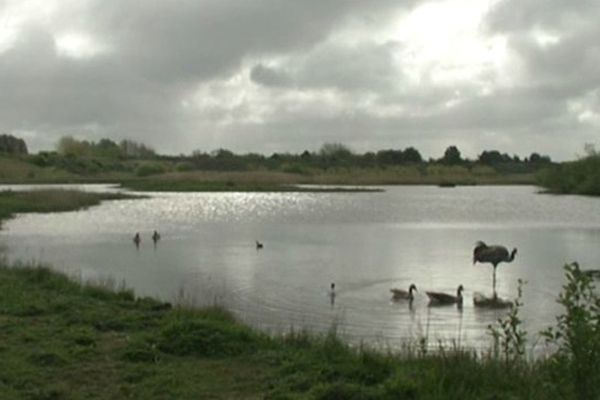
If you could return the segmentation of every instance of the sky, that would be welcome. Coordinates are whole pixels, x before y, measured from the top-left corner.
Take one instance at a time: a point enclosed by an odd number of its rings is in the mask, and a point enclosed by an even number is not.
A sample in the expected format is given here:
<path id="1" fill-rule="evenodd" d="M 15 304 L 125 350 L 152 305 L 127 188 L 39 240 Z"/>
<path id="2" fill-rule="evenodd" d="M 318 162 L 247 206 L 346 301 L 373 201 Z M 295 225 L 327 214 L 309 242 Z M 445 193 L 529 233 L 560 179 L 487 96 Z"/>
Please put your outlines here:
<path id="1" fill-rule="evenodd" d="M 107 137 L 116 141 L 127 139 L 143 142 L 163 154 L 182 154 L 226 148 L 238 153 L 259 153 L 316 151 L 325 143 L 343 143 L 355 152 L 416 147 L 424 157 L 440 158 L 447 147 L 455 144 L 466 158 L 474 158 L 486 149 L 524 156 L 536 152 L 549 155 L 554 160 L 570 160 L 582 155 L 585 143 L 597 143 L 600 123 L 600 4 L 595 0 L 183 0 L 0 0 L 0 132 L 24 138 L 31 151 L 52 150 L 62 135 L 94 141 Z"/>

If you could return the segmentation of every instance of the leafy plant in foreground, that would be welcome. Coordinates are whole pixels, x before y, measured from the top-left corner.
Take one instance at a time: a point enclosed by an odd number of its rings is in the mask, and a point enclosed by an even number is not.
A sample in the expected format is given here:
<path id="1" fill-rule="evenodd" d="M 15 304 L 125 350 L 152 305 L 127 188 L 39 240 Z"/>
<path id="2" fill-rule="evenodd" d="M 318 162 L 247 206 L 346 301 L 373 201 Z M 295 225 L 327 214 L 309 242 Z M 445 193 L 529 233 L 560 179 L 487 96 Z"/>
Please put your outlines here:
<path id="1" fill-rule="evenodd" d="M 522 327 L 522 321 L 519 315 L 520 310 L 523 306 L 522 297 L 522 289 L 526 282 L 520 279 L 518 281 L 518 292 L 517 297 L 514 301 L 511 309 L 504 318 L 498 319 L 496 326 L 489 325 L 488 329 L 493 339 L 494 345 L 494 353 L 497 358 L 501 349 L 505 363 L 508 365 L 513 361 L 521 360 L 525 353 L 525 348 L 527 332 Z"/>
<path id="2" fill-rule="evenodd" d="M 542 333 L 548 343 L 556 346 L 558 350 L 554 357 L 556 368 L 560 369 L 560 375 L 568 375 L 579 399 L 595 399 L 600 398 L 600 297 L 595 290 L 592 277 L 581 270 L 576 262 L 565 265 L 567 282 L 557 300 L 565 309 L 565 313 L 557 317 L 557 323 L 555 327 L 550 327 Z"/>

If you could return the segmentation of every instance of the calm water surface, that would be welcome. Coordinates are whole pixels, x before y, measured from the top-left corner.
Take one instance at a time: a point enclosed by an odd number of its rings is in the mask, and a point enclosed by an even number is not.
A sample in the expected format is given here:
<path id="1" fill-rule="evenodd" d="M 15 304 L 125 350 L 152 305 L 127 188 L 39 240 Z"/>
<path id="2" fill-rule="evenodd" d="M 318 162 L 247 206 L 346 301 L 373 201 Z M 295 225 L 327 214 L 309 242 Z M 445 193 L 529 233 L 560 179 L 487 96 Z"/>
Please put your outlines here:
<path id="1" fill-rule="evenodd" d="M 194 305 L 223 304 L 248 323 L 270 332 L 286 332 L 291 328 L 327 331 L 334 323 L 346 339 L 394 348 L 426 334 L 430 342 L 448 341 L 483 349 L 491 343 L 486 327 L 504 313 L 473 308 L 472 296 L 475 291 L 491 294 L 491 265 L 472 265 L 472 249 L 477 240 L 519 248 L 515 262 L 498 266 L 498 293 L 503 297 L 514 298 L 519 277 L 529 282 L 524 289 L 524 318 L 533 343 L 537 332 L 551 324 L 561 308 L 554 302 L 563 282 L 563 264 L 576 260 L 585 268 L 600 268 L 600 199 L 572 196 L 537 195 L 537 188 L 520 186 L 443 188 L 422 186 L 386 187 L 384 193 L 153 193 L 151 199 L 111 201 L 84 211 L 52 214 L 22 215 L 5 223 L 0 235 L 0 245 L 8 259 L 43 262 L 84 279 L 124 281 L 140 295 L 153 295 L 170 301 L 183 298 Z M 425 290 L 454 292 L 460 283 L 466 287 L 464 307 L 428 307 Z M 406 288 L 414 281 L 419 291 L 411 309 L 407 303 L 390 302 L 390 287 Z M 155 248 L 150 236 L 154 228 L 160 231 L 162 239 Z M 337 292 L 333 302 L 328 295 L 330 282 L 336 282 Z M 143 236 L 139 250 L 131 239 L 137 230 Z M 84 190 L 113 190 L 103 186 L 85 185 Z M 256 251 L 255 239 L 264 243 L 264 249 Z"/>

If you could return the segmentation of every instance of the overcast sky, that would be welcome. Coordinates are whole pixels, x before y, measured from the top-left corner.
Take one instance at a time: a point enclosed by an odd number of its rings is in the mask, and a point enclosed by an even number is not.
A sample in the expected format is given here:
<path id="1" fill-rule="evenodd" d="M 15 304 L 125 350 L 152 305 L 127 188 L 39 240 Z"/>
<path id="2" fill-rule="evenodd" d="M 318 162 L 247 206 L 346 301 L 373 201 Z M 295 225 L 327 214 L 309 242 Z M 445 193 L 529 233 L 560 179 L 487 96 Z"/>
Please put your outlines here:
<path id="1" fill-rule="evenodd" d="M 495 149 L 524 157 L 534 151 L 549 155 L 556 160 L 572 159 L 583 153 L 584 143 L 598 143 L 600 128 L 600 4 L 595 0 L 188 0 L 0 0 L 0 131 L 24 138 L 32 150 L 53 149 L 58 139 L 66 134 L 82 139 L 132 139 L 146 143 L 161 153 L 176 154 L 227 148 L 236 152 L 315 151 L 325 142 L 342 142 L 357 152 L 414 146 L 426 157 L 440 157 L 447 146 L 456 144 L 465 157 L 476 157 L 481 151 Z"/>

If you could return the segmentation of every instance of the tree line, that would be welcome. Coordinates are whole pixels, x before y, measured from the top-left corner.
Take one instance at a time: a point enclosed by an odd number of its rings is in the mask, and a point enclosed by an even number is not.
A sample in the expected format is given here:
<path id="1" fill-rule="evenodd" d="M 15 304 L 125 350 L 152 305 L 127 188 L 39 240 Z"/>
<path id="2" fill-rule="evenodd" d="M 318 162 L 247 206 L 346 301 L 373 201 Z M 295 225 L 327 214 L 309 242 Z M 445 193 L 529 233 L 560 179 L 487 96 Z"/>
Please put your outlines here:
<path id="1" fill-rule="evenodd" d="M 24 140 L 7 134 L 0 134 L 0 154 L 15 155 L 28 155 L 28 150 L 26 144 Z"/>
<path id="2" fill-rule="evenodd" d="M 145 144 L 130 140 L 121 140 L 119 143 L 105 137 L 99 141 L 79 140 L 70 136 L 64 136 L 57 142 L 55 151 L 43 151 L 28 157 L 31 162 L 39 166 L 54 166 L 78 173 L 91 173 L 110 170 L 130 171 L 132 167 L 126 161 L 146 161 L 145 169 L 152 173 L 160 173 L 159 163 L 166 161 L 174 163 L 177 171 L 202 169 L 207 170 L 238 171 L 260 169 L 275 169 L 293 173 L 303 173 L 310 169 L 326 170 L 332 168 L 345 168 L 356 167 L 360 168 L 401 166 L 406 165 L 438 164 L 452 166 L 488 165 L 501 172 L 531 172 L 553 163 L 550 157 L 535 152 L 524 158 L 494 150 L 485 150 L 474 160 L 464 158 L 457 146 L 452 145 L 448 147 L 440 158 L 424 159 L 419 150 L 411 146 L 403 149 L 385 149 L 374 152 L 355 153 L 346 145 L 339 143 L 324 143 L 318 151 L 305 150 L 301 153 L 277 152 L 270 155 L 255 153 L 237 154 L 227 149 L 219 149 L 209 152 L 197 150 L 188 155 L 161 155 Z M 28 150 L 24 141 L 10 135 L 1 135 L 0 140 L 0 151 L 9 154 L 26 155 Z M 153 160 L 157 165 L 151 166 Z"/>

